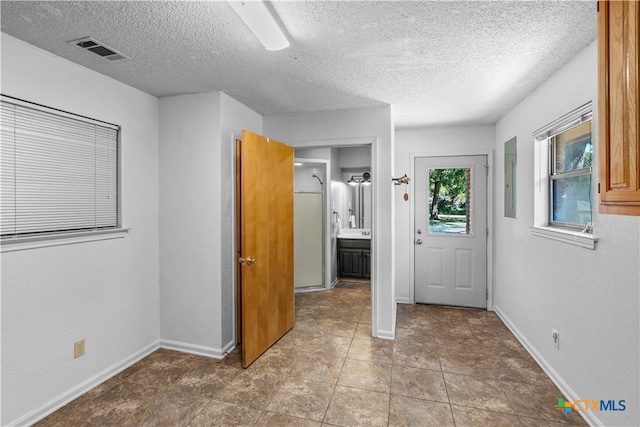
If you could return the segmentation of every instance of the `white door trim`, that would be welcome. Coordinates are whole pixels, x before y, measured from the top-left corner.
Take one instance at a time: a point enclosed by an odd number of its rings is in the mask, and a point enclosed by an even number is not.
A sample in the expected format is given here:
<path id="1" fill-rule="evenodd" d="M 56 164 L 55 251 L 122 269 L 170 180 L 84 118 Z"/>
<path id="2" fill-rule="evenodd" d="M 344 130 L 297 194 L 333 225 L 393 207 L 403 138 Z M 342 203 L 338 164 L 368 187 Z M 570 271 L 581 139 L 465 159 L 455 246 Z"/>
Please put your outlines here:
<path id="1" fill-rule="evenodd" d="M 489 232 L 487 239 L 487 311 L 493 311 L 493 232 L 494 228 L 493 211 L 494 206 L 493 202 L 494 198 L 493 191 L 493 173 L 494 169 L 493 154 L 493 150 L 489 149 L 480 149 L 478 150 L 448 151 L 438 151 L 410 153 L 410 177 L 415 177 L 415 162 L 416 158 L 430 157 L 445 157 L 468 156 L 486 155 L 489 172 L 487 176 L 487 225 Z M 409 298 L 411 304 L 415 304 L 415 246 L 412 241 L 415 235 L 415 197 L 410 197 L 410 232 L 411 240 L 406 243 L 410 245 L 410 255 L 409 259 L 410 265 L 410 281 Z M 415 180 L 411 180 L 409 184 L 410 194 L 415 194 Z"/>

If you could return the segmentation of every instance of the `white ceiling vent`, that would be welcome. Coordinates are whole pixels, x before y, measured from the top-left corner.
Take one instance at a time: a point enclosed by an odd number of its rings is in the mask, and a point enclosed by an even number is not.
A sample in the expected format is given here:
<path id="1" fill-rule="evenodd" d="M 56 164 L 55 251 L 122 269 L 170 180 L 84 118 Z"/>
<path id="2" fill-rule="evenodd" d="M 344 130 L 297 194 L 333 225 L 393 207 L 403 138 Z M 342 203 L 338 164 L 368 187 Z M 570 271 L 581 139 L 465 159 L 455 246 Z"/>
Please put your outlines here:
<path id="1" fill-rule="evenodd" d="M 75 40 L 73 40 L 66 43 L 71 44 L 83 49 L 84 50 L 89 51 L 95 54 L 108 61 L 113 62 L 127 59 L 131 59 L 131 58 L 115 50 L 96 40 L 89 37 L 84 38 Z"/>

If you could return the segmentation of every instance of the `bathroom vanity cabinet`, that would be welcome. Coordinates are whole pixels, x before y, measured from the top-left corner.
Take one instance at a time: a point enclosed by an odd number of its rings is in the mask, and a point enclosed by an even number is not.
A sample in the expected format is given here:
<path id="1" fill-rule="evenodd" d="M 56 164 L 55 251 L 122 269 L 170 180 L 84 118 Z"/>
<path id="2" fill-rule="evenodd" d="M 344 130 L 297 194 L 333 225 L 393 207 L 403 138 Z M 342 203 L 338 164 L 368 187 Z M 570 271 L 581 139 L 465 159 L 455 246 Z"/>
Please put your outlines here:
<path id="1" fill-rule="evenodd" d="M 370 278 L 371 252 L 369 239 L 349 239 L 339 238 L 338 241 L 338 276 L 346 278 Z"/>

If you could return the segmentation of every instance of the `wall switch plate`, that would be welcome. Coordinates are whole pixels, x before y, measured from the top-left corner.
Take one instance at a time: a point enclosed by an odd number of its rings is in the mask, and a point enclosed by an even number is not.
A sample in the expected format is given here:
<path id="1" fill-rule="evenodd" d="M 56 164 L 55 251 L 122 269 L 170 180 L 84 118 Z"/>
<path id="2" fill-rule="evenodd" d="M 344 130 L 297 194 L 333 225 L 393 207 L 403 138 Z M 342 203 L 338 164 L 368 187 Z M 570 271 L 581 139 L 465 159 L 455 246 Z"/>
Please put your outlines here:
<path id="1" fill-rule="evenodd" d="M 82 339 L 80 340 L 75 342 L 74 345 L 74 358 L 77 358 L 85 354 L 85 341 L 86 340 Z"/>
<path id="2" fill-rule="evenodd" d="M 555 347 L 559 349 L 559 333 L 557 330 L 553 329 L 552 328 L 551 334 L 554 344 Z"/>

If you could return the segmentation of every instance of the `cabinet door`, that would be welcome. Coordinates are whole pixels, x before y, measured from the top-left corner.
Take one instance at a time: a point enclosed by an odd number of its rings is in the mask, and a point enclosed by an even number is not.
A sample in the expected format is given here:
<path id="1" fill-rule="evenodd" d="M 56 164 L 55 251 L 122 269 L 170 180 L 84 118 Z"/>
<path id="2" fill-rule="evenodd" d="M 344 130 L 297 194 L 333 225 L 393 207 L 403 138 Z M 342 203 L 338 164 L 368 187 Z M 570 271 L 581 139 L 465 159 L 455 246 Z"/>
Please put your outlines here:
<path id="1" fill-rule="evenodd" d="M 371 264 L 371 254 L 370 250 L 363 250 L 362 255 L 362 277 L 366 278 L 370 278 L 371 276 L 370 266 Z"/>
<path id="2" fill-rule="evenodd" d="M 340 267 L 340 275 L 343 277 L 361 277 L 362 273 L 361 268 L 360 255 L 362 251 L 361 249 L 339 249 Z"/>
<path id="3" fill-rule="evenodd" d="M 640 215 L 640 144 L 638 140 L 639 134 L 638 59 L 639 32 L 638 27 L 640 20 L 639 3 L 635 1 L 600 1 L 598 16 L 599 130 L 598 136 L 600 213 L 611 214 Z"/>

